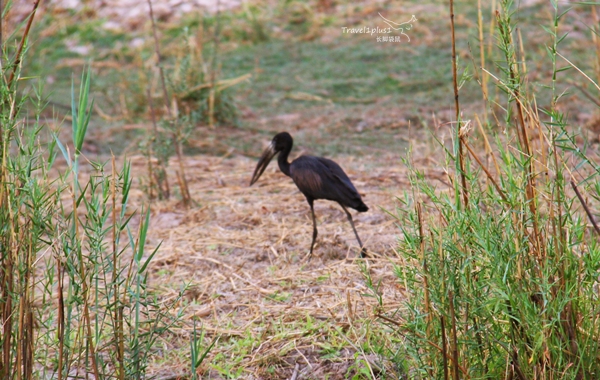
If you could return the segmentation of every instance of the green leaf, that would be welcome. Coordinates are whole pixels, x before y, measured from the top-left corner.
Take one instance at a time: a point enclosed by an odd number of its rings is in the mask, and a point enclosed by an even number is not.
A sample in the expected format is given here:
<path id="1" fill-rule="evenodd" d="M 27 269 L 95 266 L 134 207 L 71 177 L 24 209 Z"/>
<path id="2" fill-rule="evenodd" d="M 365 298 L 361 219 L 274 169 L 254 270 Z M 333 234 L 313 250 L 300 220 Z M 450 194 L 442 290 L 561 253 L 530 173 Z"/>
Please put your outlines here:
<path id="1" fill-rule="evenodd" d="M 139 264 L 143 255 L 150 219 L 150 208 L 148 207 L 145 218 L 140 227 L 140 235 L 139 235 L 137 251 L 134 258 L 137 263 Z"/>
<path id="2" fill-rule="evenodd" d="M 208 354 L 220 338 L 220 336 L 214 338 L 211 343 L 206 349 L 203 353 L 197 360 L 195 364 L 195 366 L 196 368 L 200 366 L 201 364 L 205 359 Z"/>
<path id="3" fill-rule="evenodd" d="M 572 9 L 572 7 L 568 7 L 567 9 L 558 15 L 556 19 L 558 20 L 564 16 L 566 14 Z"/>
<path id="4" fill-rule="evenodd" d="M 158 245 L 143 264 L 138 271 L 138 273 L 143 273 L 146 269 L 149 264 L 155 255 L 162 244 L 162 242 L 161 241 Z"/>
<path id="5" fill-rule="evenodd" d="M 72 138 L 74 142 L 76 141 L 77 137 L 77 132 L 78 116 L 77 109 L 75 101 L 74 80 L 72 76 L 71 91 L 71 100 L 72 122 Z"/>
<path id="6" fill-rule="evenodd" d="M 569 32 L 566 32 L 565 34 L 556 41 L 556 45 L 560 44 L 569 34 Z"/>
<path id="7" fill-rule="evenodd" d="M 52 135 L 56 144 L 59 148 L 69 167 L 71 166 L 71 160 L 69 155 L 66 149 L 62 143 L 60 141 L 57 135 L 58 134 L 52 133 Z"/>

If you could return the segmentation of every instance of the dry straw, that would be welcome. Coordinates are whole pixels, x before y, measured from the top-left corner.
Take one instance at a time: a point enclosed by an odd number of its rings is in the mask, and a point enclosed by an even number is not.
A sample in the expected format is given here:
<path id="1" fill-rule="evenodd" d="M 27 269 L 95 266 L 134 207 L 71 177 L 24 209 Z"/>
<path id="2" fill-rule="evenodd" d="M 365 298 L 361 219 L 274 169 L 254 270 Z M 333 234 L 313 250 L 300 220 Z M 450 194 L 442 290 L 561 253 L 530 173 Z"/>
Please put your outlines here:
<path id="1" fill-rule="evenodd" d="M 311 236 L 310 209 L 292 181 L 273 166 L 267 169 L 257 186 L 247 186 L 256 161 L 236 155 L 224 159 L 212 156 L 187 157 L 186 164 L 192 198 L 199 203 L 199 207 L 188 210 L 179 209 L 175 201 L 162 202 L 153 207 L 154 216 L 148 235 L 152 237 L 151 244 L 155 245 L 162 241 L 161 249 L 154 259 L 150 282 L 160 293 L 175 296 L 182 281 L 193 284 L 189 296 L 192 304 L 185 310 L 189 324 L 181 333 L 189 334 L 192 319 L 199 319 L 209 336 L 241 337 L 248 334 L 260 344 L 249 357 L 243 359 L 243 367 L 254 370 L 259 362 L 277 358 L 284 361 L 281 365 L 292 373 L 297 360 L 304 366 L 320 368 L 326 363 L 319 353 L 336 328 L 349 329 L 361 320 L 375 318 L 375 314 L 400 308 L 404 289 L 394 276 L 393 265 L 400 265 L 401 258 L 394 253 L 397 236 L 395 221 L 387 212 L 396 213 L 395 198 L 409 185 L 403 165 L 384 165 L 383 162 L 400 162 L 400 157 L 390 153 L 383 156 L 368 156 L 357 159 L 349 156 L 335 157 L 344 167 L 370 207 L 369 212 L 355 215 L 356 227 L 365 238 L 365 245 L 376 257 L 369 261 L 368 270 L 374 281 L 381 281 L 384 311 L 379 308 L 375 299 L 363 296 L 367 292 L 354 236 L 342 210 L 331 202 L 317 201 L 314 206 L 320 231 L 313 260 L 306 262 Z M 307 334 L 301 326 L 309 318 L 325 325 L 324 331 L 315 335 Z M 279 324 L 292 326 L 283 339 L 272 326 Z M 209 355 L 209 360 L 222 352 L 223 347 L 216 345 Z M 145 164 L 141 157 L 132 163 L 141 170 Z M 440 178 L 436 170 L 428 170 L 432 178 Z M 374 166 L 367 171 L 365 162 Z M 141 192 L 137 192 L 140 203 L 143 198 Z M 281 359 L 278 352 L 286 352 Z"/>

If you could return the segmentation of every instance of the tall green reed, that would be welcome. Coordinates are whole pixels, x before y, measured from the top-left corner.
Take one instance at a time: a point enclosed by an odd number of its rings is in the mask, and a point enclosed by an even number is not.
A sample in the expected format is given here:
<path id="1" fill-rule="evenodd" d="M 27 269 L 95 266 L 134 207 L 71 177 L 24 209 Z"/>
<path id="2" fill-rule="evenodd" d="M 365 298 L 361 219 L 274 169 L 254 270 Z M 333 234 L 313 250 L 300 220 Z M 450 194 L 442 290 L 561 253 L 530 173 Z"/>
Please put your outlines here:
<path id="1" fill-rule="evenodd" d="M 560 20 L 564 15 L 556 1 L 551 2 L 554 12 L 550 28 L 545 28 L 549 35 L 548 56 L 552 63 L 553 75 L 547 90 L 551 92 L 552 102 L 548 108 L 538 107 L 535 94 L 528 85 L 524 51 L 516 37 L 513 1 L 502 0 L 496 15 L 497 73 L 486 72 L 504 96 L 493 100 L 503 102 L 504 118 L 493 115 L 480 126 L 478 117 L 457 123 L 454 144 L 446 148 L 449 178 L 453 185 L 446 191 L 441 191 L 407 160 L 413 193 L 398 216 L 402 237 L 398 249 L 405 264 L 395 267 L 400 283 L 405 284 L 407 297 L 404 307 L 392 315 L 381 315 L 381 320 L 396 332 L 403 345 L 391 354 L 401 373 L 410 378 L 567 379 L 587 379 L 600 377 L 600 326 L 598 317 L 600 258 L 598 237 L 586 212 L 589 208 L 581 192 L 598 199 L 598 168 L 575 142 L 573 128 L 557 107 L 560 97 L 556 89 L 562 68 L 556 63 L 561 44 L 567 36 L 558 34 Z M 491 169 L 478 157 L 472 129 L 478 123 L 482 145 L 494 164 Z M 466 147 L 465 164 L 460 163 L 462 146 Z M 483 88 L 484 101 L 488 103 L 488 90 Z"/>
<path id="2" fill-rule="evenodd" d="M 0 358 L 0 379 L 68 378 L 91 375 L 95 378 L 145 379 L 148 362 L 153 355 L 157 338 L 180 320 L 181 312 L 173 311 L 185 289 L 172 301 L 165 302 L 153 294 L 148 285 L 149 264 L 159 248 L 147 251 L 150 209 L 139 212 L 130 209 L 131 167 L 127 162 L 119 169 L 114 157 L 105 162 L 95 162 L 84 155 L 84 141 L 92 118 L 91 83 L 91 69 L 83 71 L 78 94 L 73 84 L 71 142 L 64 143 L 58 131 L 51 131 L 40 115 L 45 106 L 41 86 L 28 92 L 20 89 L 17 84 L 26 83 L 17 63 L 5 61 L 2 73 L 14 70 L 14 80 L 3 74 L 0 83 L 1 152 L 0 173 L 0 317 L 2 354 Z M 59 164 L 57 153 L 62 153 L 65 164 Z"/>

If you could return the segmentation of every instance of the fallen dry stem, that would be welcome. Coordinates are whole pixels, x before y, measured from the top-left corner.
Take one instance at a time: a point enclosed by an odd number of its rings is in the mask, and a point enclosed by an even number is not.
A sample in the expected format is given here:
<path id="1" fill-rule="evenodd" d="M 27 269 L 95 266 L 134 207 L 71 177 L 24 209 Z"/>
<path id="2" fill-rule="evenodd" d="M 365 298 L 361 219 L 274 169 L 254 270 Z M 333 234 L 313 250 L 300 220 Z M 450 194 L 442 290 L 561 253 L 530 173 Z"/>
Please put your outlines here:
<path id="1" fill-rule="evenodd" d="M 600 91 L 600 86 L 582 70 L 568 59 L 561 54 L 557 52 L 556 53 L 557 55 L 567 62 L 570 66 L 574 68 L 580 73 L 589 81 Z"/>
<path id="2" fill-rule="evenodd" d="M 573 180 L 571 180 L 570 183 L 587 215 L 595 230 L 598 235 L 600 235 L 600 229 L 597 224 L 590 210 L 582 196 L 577 186 Z"/>
<path id="3" fill-rule="evenodd" d="M 33 5 L 32 10 L 29 16 L 24 32 L 24 34 L 19 43 L 15 56 L 15 60 L 13 64 L 13 69 L 11 73 L 7 82 L 7 88 L 11 88 L 16 72 L 20 66 L 23 53 L 24 46 L 28 38 L 30 32 L 34 17 L 39 6 L 41 0 L 36 0 Z M 4 12 L 4 8 L 0 11 Z M 3 44 L 1 48 L 4 48 Z M 2 43 L 4 41 L 0 41 Z"/>
<path id="4" fill-rule="evenodd" d="M 468 151 L 485 173 L 487 177 L 492 183 L 503 200 L 504 202 L 508 202 L 508 200 L 506 196 L 502 190 L 499 186 L 496 181 L 492 175 L 483 164 L 477 155 L 466 141 L 464 141 L 466 147 Z"/>

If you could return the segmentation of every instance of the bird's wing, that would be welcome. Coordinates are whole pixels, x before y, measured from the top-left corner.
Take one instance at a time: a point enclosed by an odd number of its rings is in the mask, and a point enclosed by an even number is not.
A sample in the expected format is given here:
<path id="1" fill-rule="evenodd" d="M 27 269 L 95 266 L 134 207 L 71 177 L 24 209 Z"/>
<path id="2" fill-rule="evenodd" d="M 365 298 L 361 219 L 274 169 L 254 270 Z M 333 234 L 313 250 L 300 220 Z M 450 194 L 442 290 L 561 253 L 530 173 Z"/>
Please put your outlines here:
<path id="1" fill-rule="evenodd" d="M 322 198 L 323 187 L 324 183 L 328 179 L 325 168 L 316 160 L 316 157 L 308 156 L 302 156 L 294 160 L 290 168 L 290 174 L 294 182 L 302 193 L 303 193 L 307 196 L 315 199 Z"/>
<path id="2" fill-rule="evenodd" d="M 359 195 L 355 187 L 349 178 L 340 166 L 335 162 L 331 160 L 321 157 L 316 158 L 328 168 L 332 176 L 335 177 L 338 181 L 344 185 L 345 189 L 354 194 Z"/>
<path id="3" fill-rule="evenodd" d="M 310 156 L 301 156 L 292 163 L 290 172 L 292 178 L 302 193 L 306 196 L 315 199 L 326 199 L 345 203 L 360 200 L 360 196 L 351 181 L 338 164 L 331 160 L 325 158 Z"/>

